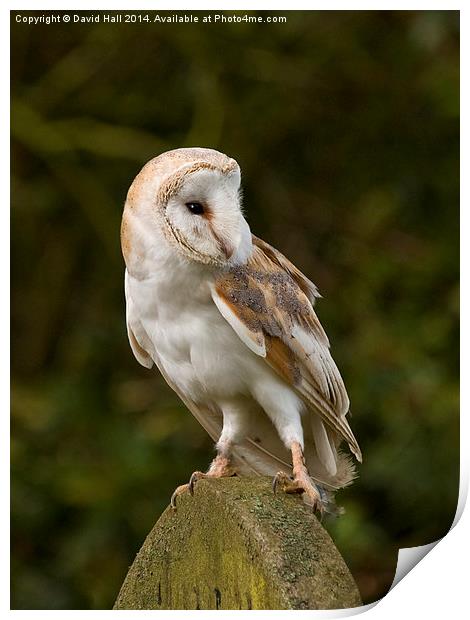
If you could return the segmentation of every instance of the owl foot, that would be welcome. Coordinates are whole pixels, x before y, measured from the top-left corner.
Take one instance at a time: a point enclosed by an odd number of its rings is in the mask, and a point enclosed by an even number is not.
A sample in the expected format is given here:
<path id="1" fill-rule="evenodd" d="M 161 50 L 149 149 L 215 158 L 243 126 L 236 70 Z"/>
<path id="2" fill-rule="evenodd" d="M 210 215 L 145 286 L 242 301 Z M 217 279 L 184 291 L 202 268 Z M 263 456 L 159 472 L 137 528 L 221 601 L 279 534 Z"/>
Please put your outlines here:
<path id="1" fill-rule="evenodd" d="M 272 490 L 275 495 L 279 489 L 284 492 L 292 494 L 299 494 L 304 492 L 303 488 L 298 485 L 291 476 L 289 476 L 283 471 L 279 471 L 274 477 L 272 483 Z"/>
<path id="2" fill-rule="evenodd" d="M 180 485 L 176 488 L 171 497 L 170 502 L 170 506 L 172 510 L 176 511 L 176 497 L 186 492 L 189 488 L 189 484 L 187 482 L 186 484 Z"/>
<path id="3" fill-rule="evenodd" d="M 275 494 L 279 489 L 288 494 L 302 494 L 303 499 L 307 505 L 311 506 L 313 512 L 319 512 L 322 516 L 324 511 L 324 506 L 320 489 L 313 482 L 308 475 L 295 478 L 290 477 L 285 472 L 281 471 L 274 476 L 272 485 L 273 491 Z"/>
<path id="4" fill-rule="evenodd" d="M 196 482 L 202 479 L 213 478 L 230 477 L 236 475 L 235 470 L 231 467 L 229 459 L 224 456 L 218 455 L 212 463 L 207 473 L 196 471 L 192 473 L 188 483 L 178 486 L 171 496 L 170 505 L 173 510 L 176 510 L 176 498 L 187 491 L 192 495 L 194 495 L 194 489 Z"/>
<path id="5" fill-rule="evenodd" d="M 191 476 L 188 483 L 178 486 L 173 493 L 171 497 L 170 504 L 172 509 L 176 510 L 176 497 L 188 491 L 192 497 L 194 494 L 194 485 L 199 479 L 208 477 L 208 474 L 203 474 L 205 473 L 198 471 L 194 471 Z"/>
<path id="6" fill-rule="evenodd" d="M 273 490 L 275 494 L 279 487 L 285 492 L 291 494 L 302 494 L 302 498 L 307 505 L 311 506 L 314 512 L 319 512 L 322 517 L 325 507 L 321 490 L 313 481 L 310 476 L 306 466 L 302 448 L 299 443 L 294 442 L 291 448 L 293 463 L 293 478 L 289 477 L 285 472 L 281 471 L 277 473 L 273 480 Z"/>

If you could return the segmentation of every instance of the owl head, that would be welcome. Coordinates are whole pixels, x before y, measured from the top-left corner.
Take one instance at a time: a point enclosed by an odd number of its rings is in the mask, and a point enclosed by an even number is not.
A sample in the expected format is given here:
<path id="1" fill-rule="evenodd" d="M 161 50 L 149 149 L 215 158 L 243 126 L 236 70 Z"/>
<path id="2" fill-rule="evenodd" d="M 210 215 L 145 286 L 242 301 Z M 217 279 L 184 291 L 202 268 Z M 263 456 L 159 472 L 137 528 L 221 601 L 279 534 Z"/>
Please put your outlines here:
<path id="1" fill-rule="evenodd" d="M 189 260 L 208 265 L 227 266 L 245 259 L 251 248 L 251 234 L 241 209 L 240 183 L 241 175 L 238 163 L 233 159 L 213 149 L 199 148 L 183 148 L 166 152 L 148 162 L 136 177 L 128 192 L 124 213 L 121 235 L 124 256 L 127 264 L 136 248 L 151 250 L 155 243 L 166 243 L 168 248 Z"/>

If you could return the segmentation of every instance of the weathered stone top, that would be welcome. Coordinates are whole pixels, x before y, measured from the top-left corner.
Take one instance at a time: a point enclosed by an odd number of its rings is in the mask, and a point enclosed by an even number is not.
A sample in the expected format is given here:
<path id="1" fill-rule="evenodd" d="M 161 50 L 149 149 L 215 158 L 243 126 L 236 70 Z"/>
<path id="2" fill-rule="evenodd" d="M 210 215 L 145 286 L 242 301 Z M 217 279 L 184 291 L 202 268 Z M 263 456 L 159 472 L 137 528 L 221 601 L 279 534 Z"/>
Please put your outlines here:
<path id="1" fill-rule="evenodd" d="M 329 609 L 355 607 L 362 605 L 357 587 L 344 561 L 325 529 L 298 496 L 290 496 L 280 493 L 273 495 L 269 478 L 230 478 L 215 480 L 202 480 L 197 483 L 194 496 L 186 495 L 178 497 L 178 509 L 176 513 L 167 508 L 146 539 L 127 575 L 115 604 L 114 609 Z"/>

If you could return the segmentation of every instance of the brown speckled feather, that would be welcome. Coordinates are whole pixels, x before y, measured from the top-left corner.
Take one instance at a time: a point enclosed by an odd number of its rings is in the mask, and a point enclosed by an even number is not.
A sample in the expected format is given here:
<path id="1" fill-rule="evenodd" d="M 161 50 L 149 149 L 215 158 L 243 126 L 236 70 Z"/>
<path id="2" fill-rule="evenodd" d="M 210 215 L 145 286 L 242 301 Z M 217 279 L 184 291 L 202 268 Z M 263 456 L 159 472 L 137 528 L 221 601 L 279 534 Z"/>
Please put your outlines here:
<path id="1" fill-rule="evenodd" d="M 326 426 L 325 441 L 329 441 L 334 451 L 341 439 L 346 440 L 352 452 L 361 461 L 361 451 L 346 419 L 349 408 L 349 401 L 343 381 L 329 350 L 328 339 L 313 309 L 314 298 L 319 297 L 317 289 L 289 260 L 268 244 L 253 235 L 253 254 L 246 265 L 233 267 L 219 276 L 215 283 L 213 297 L 219 309 L 245 343 L 260 356 L 287 382 L 294 388 L 314 416 L 319 416 Z"/>

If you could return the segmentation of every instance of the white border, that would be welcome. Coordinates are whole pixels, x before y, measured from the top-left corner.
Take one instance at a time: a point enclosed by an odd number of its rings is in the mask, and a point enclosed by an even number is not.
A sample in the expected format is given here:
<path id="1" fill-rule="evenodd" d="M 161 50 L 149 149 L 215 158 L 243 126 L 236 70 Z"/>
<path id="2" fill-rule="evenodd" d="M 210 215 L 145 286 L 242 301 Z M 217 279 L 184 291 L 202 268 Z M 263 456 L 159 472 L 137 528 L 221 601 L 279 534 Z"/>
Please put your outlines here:
<path id="1" fill-rule="evenodd" d="M 300 10 L 462 10 L 465 3 L 453 0 L 447 2 L 434 0 L 427 2 L 416 0 L 409 2 L 405 0 L 397 0 L 392 3 L 381 0 L 356 2 L 344 0 L 340 1 L 334 0 L 330 2 L 320 1 L 315 2 L 295 1 L 290 2 L 275 0 L 258 0 L 257 2 L 241 1 L 206 0 L 199 2 L 192 0 L 174 0 L 174 2 L 153 2 L 149 0 L 140 0 L 133 8 L 131 2 L 120 0 L 100 2 L 98 7 L 93 2 L 61 2 L 49 0 L 40 6 L 35 2 L 8 2 L 10 10 L 23 10 L 45 11 L 54 10 L 94 10 L 128 10 L 137 11 L 142 9 L 155 11 L 162 10 L 232 10 L 262 10 L 277 11 Z"/>
<path id="2" fill-rule="evenodd" d="M 238 612 L 234 611 L 217 611 L 218 617 L 226 617 L 234 614 L 253 613 L 270 618 L 292 613 L 319 618 L 343 617 L 363 612 L 371 619 L 396 619 L 398 614 L 412 617 L 442 618 L 444 614 L 457 617 L 467 610 L 466 599 L 470 529 L 469 510 L 463 511 L 467 493 L 470 465 L 470 434 L 467 414 L 461 417 L 461 480 L 459 506 L 453 528 L 418 565 L 407 578 L 401 581 L 378 603 L 354 610 L 333 612 L 315 611 L 293 612 L 271 611 Z M 420 1 L 372 2 L 290 2 L 287 10 L 285 2 L 225 2 L 221 0 L 200 2 L 175 0 L 170 3 L 160 3 L 141 0 L 137 9 L 152 10 L 265 10 L 286 12 L 294 10 L 461 10 L 462 67 L 468 67 L 468 11 L 461 2 L 424 2 Z M 0 171 L 4 195 L 4 207 L 0 210 L 2 242 L 0 248 L 1 281 L 9 284 L 9 206 L 9 131 L 5 121 L 2 125 L 5 149 Z M 85 10 L 138 10 L 127 1 L 101 2 L 99 8 L 88 2 L 81 3 L 48 1 L 40 8 L 33 2 L 9 2 L 7 8 L 14 11 Z M 9 489 L 9 425 L 7 413 L 9 409 L 9 364 L 5 354 L 2 360 L 1 372 L 3 408 L 0 450 L 4 460 L 0 475 L 1 489 Z M 467 177 L 461 163 L 461 204 L 467 207 L 461 210 L 462 270 L 464 277 L 462 283 L 462 310 L 468 317 L 469 284 L 466 276 L 470 255 L 463 234 L 468 230 L 470 200 Z M 29 618 L 31 614 L 38 616 L 92 617 L 118 613 L 127 617 L 140 613 L 137 611 L 9 611 L 18 618 Z M 0 578 L 0 610 L 7 610 L 9 598 L 9 568 L 7 554 L 3 553 Z M 5 9 L 1 35 L 2 58 L 9 58 L 9 17 Z M 146 615 L 162 618 L 193 614 L 207 614 L 211 611 L 167 611 L 145 611 Z M 3 550 L 9 546 L 9 506 L 5 506 L 1 513 L 1 531 L 4 537 Z M 462 118 L 462 162 L 468 163 L 469 129 L 467 119 Z M 462 110 L 469 110 L 468 76 L 462 72 Z M 470 399 L 470 381 L 462 381 L 462 410 L 466 413 Z M 9 89 L 2 89 L 3 119 L 9 117 Z M 462 351 L 468 351 L 469 328 L 462 324 Z M 5 326 L 8 318 L 5 304 L 1 307 Z M 465 374 L 464 358 L 461 352 L 462 369 Z M 9 84 L 8 68 L 5 82 Z"/>

